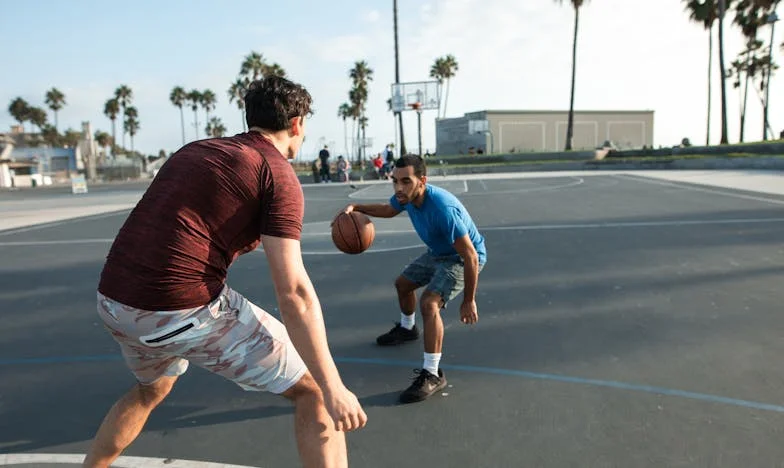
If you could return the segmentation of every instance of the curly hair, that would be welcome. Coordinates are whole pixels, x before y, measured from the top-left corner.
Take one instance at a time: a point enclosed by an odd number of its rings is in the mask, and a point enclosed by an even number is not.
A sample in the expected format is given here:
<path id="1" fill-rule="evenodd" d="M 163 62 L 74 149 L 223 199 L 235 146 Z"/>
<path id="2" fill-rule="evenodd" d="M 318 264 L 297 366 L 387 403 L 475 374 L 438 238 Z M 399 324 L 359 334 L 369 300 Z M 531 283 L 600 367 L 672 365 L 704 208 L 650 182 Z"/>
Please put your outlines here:
<path id="1" fill-rule="evenodd" d="M 304 117 L 312 114 L 312 98 L 308 91 L 301 85 L 279 76 L 271 76 L 251 82 L 244 99 L 248 128 L 257 127 L 273 131 L 280 131 L 290 128 L 290 119 L 297 117 Z"/>

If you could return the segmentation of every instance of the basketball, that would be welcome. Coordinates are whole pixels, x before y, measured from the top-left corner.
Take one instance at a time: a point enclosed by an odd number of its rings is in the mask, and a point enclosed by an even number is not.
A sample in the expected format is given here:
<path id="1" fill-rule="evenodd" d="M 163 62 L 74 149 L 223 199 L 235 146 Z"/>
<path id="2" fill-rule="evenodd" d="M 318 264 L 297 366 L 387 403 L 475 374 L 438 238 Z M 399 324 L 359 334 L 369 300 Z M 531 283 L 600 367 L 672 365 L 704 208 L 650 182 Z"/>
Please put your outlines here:
<path id="1" fill-rule="evenodd" d="M 332 240 L 336 247 L 341 251 L 348 254 L 358 254 L 363 252 L 369 248 L 373 242 L 375 234 L 375 229 L 373 224 L 369 217 L 362 213 L 355 211 L 348 213 L 340 213 L 335 219 L 332 225 Z"/>

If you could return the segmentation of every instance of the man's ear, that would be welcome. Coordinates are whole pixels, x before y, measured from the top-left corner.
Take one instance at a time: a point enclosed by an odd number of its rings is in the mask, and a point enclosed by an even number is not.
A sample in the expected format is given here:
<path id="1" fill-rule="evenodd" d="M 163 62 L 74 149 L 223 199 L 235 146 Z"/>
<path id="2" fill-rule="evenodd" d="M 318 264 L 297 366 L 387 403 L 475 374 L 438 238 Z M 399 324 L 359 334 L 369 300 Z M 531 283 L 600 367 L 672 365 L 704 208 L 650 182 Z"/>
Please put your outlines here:
<path id="1" fill-rule="evenodd" d="M 292 136 L 300 135 L 303 131 L 303 116 L 297 116 L 290 119 L 291 126 L 290 127 L 290 132 Z"/>

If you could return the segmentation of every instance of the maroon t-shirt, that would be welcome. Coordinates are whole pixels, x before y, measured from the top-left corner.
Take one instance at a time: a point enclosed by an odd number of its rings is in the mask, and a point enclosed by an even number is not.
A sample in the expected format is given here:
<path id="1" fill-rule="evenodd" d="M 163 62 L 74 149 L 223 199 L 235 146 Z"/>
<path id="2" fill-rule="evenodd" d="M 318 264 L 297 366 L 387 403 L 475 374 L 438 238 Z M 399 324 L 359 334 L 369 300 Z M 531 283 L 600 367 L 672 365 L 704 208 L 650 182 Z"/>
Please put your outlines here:
<path id="1" fill-rule="evenodd" d="M 300 239 L 304 210 L 304 200 L 301 185 L 290 163 L 269 141 L 256 132 L 249 132 L 226 138 L 210 139 L 190 143 L 179 150 L 163 166 L 120 230 L 110 250 L 101 277 L 98 289 L 103 295 L 129 306 L 147 310 L 175 310 L 201 306 L 213 300 L 223 288 L 228 268 L 237 257 L 256 248 L 262 235 Z"/>

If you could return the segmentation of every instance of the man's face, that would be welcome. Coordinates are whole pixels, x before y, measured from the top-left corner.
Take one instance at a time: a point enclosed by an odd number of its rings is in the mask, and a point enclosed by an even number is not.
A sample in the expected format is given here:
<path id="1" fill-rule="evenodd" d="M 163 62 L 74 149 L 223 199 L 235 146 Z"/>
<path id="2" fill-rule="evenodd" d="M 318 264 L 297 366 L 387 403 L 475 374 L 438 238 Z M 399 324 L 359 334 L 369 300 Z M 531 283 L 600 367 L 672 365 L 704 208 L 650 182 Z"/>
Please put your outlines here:
<path id="1" fill-rule="evenodd" d="M 419 178 L 415 174 L 413 166 L 395 167 L 392 173 L 392 180 L 396 199 L 402 206 L 413 201 L 421 195 L 424 190 L 426 181 L 426 177 Z"/>

